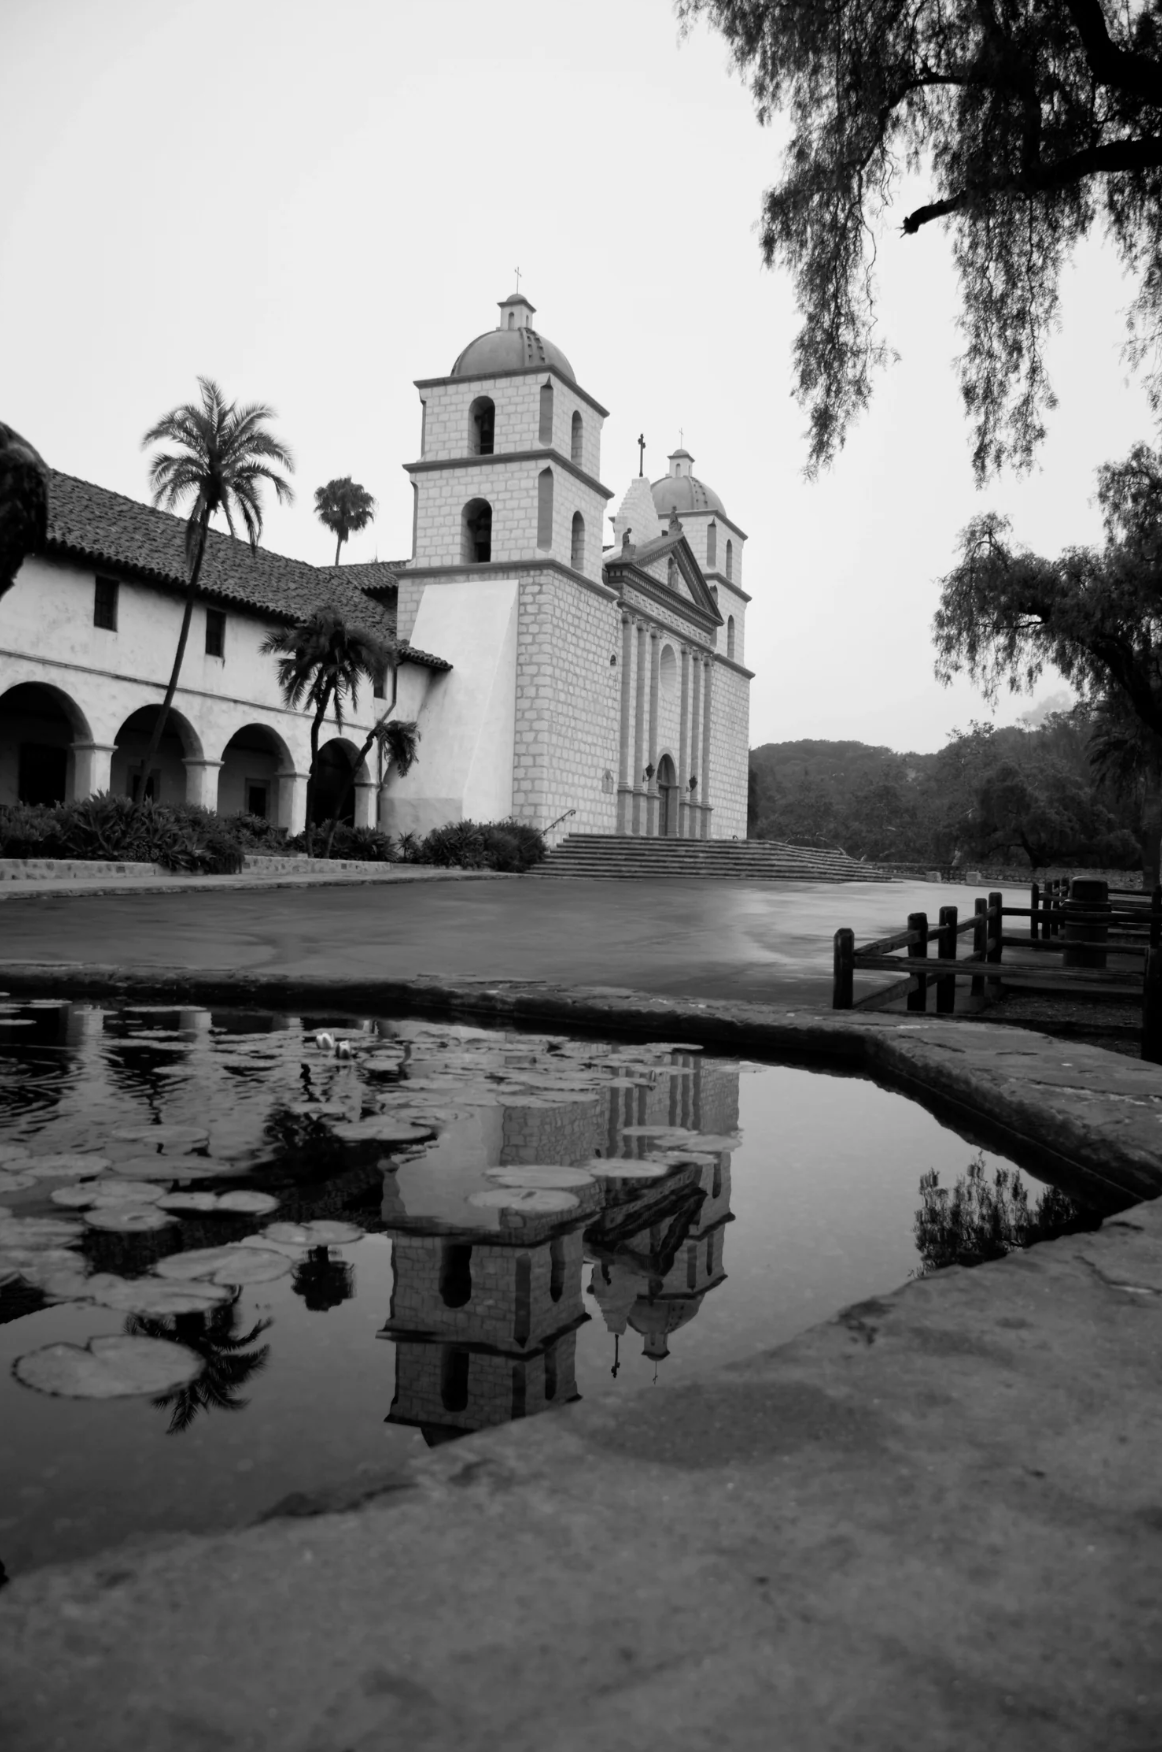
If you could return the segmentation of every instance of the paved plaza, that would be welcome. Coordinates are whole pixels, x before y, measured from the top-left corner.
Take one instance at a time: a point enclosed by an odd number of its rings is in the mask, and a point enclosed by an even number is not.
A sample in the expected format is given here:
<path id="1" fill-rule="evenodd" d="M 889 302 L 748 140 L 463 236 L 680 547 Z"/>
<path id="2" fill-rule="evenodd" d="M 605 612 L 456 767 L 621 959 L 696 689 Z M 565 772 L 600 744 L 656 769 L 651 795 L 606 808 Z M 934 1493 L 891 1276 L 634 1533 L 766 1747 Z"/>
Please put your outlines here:
<path id="1" fill-rule="evenodd" d="M 116 964 L 128 969 L 171 967 L 266 974 L 398 979 L 429 973 L 627 987 L 650 994 L 828 1006 L 831 994 L 832 937 L 839 925 L 852 926 L 859 942 L 903 928 L 908 912 L 955 904 L 966 917 L 979 890 L 942 883 L 800 883 L 730 884 L 678 881 L 510 880 L 328 886 L 248 892 L 237 883 L 220 892 L 177 885 L 171 895 L 144 892 L 5 898 L 0 910 L 2 960 Z M 1024 892 L 1013 887 L 1005 899 L 1020 904 Z"/>

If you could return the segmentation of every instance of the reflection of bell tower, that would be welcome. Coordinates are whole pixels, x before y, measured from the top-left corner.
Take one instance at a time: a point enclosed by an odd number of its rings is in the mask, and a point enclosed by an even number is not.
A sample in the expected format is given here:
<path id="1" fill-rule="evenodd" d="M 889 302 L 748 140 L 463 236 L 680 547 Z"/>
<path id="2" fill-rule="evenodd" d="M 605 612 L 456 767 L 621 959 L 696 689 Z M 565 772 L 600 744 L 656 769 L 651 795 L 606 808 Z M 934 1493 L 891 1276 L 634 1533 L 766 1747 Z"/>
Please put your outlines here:
<path id="1" fill-rule="evenodd" d="M 575 1334 L 588 1318 L 581 1299 L 582 1233 L 578 1228 L 526 1247 L 500 1241 L 395 1232 L 393 1239 L 394 1281 L 389 1318 L 378 1336 L 395 1340 L 397 1385 L 387 1421 L 420 1427 L 430 1445 L 453 1435 L 535 1414 L 575 1398 Z"/>
<path id="2" fill-rule="evenodd" d="M 589 1289 L 601 1310 L 607 1328 L 618 1340 L 630 1328 L 643 1336 L 643 1355 L 658 1362 L 670 1355 L 669 1337 L 696 1317 L 706 1294 L 726 1280 L 723 1264 L 723 1230 L 734 1217 L 731 1212 L 729 1154 L 720 1152 L 713 1166 L 705 1165 L 687 1197 L 686 1207 L 667 1224 L 655 1219 L 635 1236 L 624 1238 L 607 1254 L 593 1248 L 594 1266 Z"/>

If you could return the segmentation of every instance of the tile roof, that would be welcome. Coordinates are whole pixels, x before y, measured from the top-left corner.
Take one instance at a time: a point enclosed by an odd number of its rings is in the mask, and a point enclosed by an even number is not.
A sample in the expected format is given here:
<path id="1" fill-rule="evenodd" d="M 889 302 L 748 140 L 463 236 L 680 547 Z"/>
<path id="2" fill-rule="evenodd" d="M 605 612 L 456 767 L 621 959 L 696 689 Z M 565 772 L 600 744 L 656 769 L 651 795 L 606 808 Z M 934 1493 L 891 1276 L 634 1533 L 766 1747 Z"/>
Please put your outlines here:
<path id="1" fill-rule="evenodd" d="M 390 564 L 374 562 L 319 567 L 263 549 L 251 550 L 249 543 L 211 528 L 198 586 L 199 596 L 240 606 L 285 623 L 302 619 L 324 606 L 335 606 L 375 634 L 394 637 L 396 576 Z M 47 554 L 84 559 L 179 589 L 185 587 L 185 520 L 109 490 L 56 471 L 50 472 Z M 400 646 L 401 659 L 440 670 L 452 667 L 443 659 L 404 644 Z"/>

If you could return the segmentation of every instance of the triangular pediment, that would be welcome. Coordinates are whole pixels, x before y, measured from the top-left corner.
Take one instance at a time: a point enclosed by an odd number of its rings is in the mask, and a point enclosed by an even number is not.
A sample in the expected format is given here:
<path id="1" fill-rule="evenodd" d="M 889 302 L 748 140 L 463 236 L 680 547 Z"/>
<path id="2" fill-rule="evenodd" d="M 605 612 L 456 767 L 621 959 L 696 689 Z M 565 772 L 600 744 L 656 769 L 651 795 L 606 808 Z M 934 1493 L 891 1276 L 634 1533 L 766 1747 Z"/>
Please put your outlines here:
<path id="1" fill-rule="evenodd" d="M 623 568 L 643 574 L 674 596 L 690 604 L 719 624 L 722 619 L 712 591 L 704 577 L 688 541 L 680 529 L 670 529 L 665 534 L 637 546 L 626 544 L 607 555 L 606 566 L 612 583 Z"/>

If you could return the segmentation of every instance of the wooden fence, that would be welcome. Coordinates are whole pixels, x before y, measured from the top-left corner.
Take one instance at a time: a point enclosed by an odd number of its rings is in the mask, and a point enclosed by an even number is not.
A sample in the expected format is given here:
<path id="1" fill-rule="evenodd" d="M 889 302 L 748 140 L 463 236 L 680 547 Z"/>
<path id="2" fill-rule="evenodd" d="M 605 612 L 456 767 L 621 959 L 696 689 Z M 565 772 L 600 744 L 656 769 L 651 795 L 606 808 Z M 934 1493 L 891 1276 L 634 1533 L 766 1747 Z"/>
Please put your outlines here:
<path id="1" fill-rule="evenodd" d="M 924 912 L 909 913 L 905 930 L 858 947 L 851 929 L 839 928 L 834 937 L 833 1009 L 877 1007 L 899 995 L 905 983 L 907 1010 L 926 1012 L 929 986 L 935 986 L 935 1012 L 949 1014 L 955 1010 L 957 980 L 970 982 L 970 999 L 981 1005 L 1007 988 L 1071 994 L 1076 997 L 1140 997 L 1142 1008 L 1142 1058 L 1162 1064 L 1162 886 L 1147 897 L 1139 891 L 1111 890 L 1108 902 L 1086 902 L 1070 899 L 1070 880 L 1064 878 L 1031 887 L 1030 906 L 1006 906 L 1000 891 L 976 898 L 973 915 L 961 922 L 956 906 L 941 906 L 935 926 Z M 895 973 L 902 985 L 874 992 L 856 1004 L 853 978 L 858 971 Z M 1028 921 L 1025 932 L 1006 932 L 1007 919 Z M 1111 955 L 1142 964 L 1110 968 L 1106 963 Z M 958 955 L 960 937 L 972 933 L 971 951 Z M 1004 962 L 1005 949 L 1022 952 Z M 1048 957 L 1061 957 L 1059 965 L 1047 965 Z M 929 957 L 929 944 L 936 944 L 936 958 Z"/>

